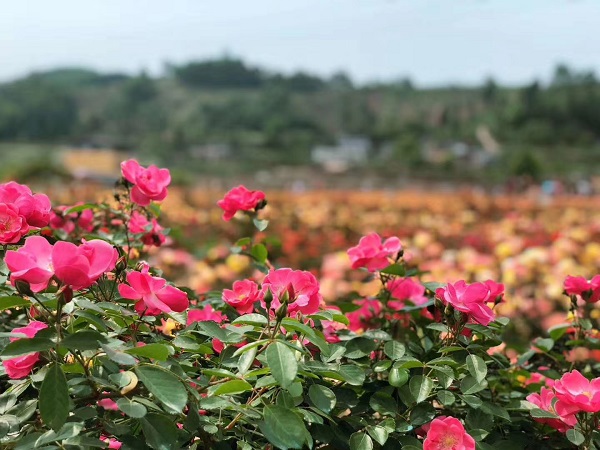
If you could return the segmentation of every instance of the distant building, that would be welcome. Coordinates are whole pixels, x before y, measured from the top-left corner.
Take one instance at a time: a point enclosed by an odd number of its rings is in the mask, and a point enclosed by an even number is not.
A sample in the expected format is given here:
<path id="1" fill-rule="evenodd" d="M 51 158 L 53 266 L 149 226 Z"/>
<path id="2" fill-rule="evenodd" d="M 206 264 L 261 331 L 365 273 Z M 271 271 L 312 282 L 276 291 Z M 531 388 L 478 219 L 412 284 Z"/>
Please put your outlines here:
<path id="1" fill-rule="evenodd" d="M 62 166 L 75 178 L 80 179 L 90 179 L 103 182 L 111 182 L 120 177 L 120 163 L 127 158 L 123 153 L 112 149 L 96 149 L 92 148 L 76 149 L 64 150 L 61 155 Z"/>
<path id="2" fill-rule="evenodd" d="M 227 144 L 215 143 L 213 144 L 208 144 L 200 145 L 192 147 L 189 151 L 190 155 L 194 158 L 206 161 L 221 161 L 226 159 L 231 156 L 231 147 Z"/>
<path id="3" fill-rule="evenodd" d="M 311 158 L 313 162 L 320 165 L 327 170 L 333 172 L 340 172 L 346 170 L 350 167 L 364 164 L 368 159 L 371 146 L 371 141 L 367 137 L 361 136 L 341 136 L 335 146 L 330 146 L 318 145 L 313 148 L 311 154 Z"/>

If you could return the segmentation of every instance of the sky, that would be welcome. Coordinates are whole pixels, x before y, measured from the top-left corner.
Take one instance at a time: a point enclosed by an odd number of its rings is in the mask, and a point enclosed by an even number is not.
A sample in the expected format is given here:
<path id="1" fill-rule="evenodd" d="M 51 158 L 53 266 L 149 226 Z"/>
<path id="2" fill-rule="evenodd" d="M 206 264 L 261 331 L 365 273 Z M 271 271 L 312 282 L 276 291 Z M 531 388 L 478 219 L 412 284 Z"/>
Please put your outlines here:
<path id="1" fill-rule="evenodd" d="M 142 69 L 158 76 L 167 62 L 176 64 L 227 54 L 240 57 L 253 64 L 287 73 L 302 70 L 326 76 L 343 70 L 358 82 L 387 81 L 408 76 L 420 86 L 481 83 L 488 75 L 505 84 L 523 84 L 536 79 L 548 79 L 556 65 L 562 62 L 581 70 L 594 70 L 600 75 L 600 0 L 211 0 L 112 0 L 92 1 L 70 0 L 6 0 L 0 9 L 0 81 L 14 79 L 32 71 L 68 66 L 83 66 L 106 72 L 139 73 Z"/>

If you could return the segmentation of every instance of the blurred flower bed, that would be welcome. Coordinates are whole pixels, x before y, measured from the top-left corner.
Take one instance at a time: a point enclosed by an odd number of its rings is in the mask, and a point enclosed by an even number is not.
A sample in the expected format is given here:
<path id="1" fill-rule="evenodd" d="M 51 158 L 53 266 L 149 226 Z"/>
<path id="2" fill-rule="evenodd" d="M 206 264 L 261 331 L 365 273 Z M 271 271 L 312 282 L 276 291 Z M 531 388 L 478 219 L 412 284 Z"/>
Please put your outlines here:
<path id="1" fill-rule="evenodd" d="M 346 249 L 355 244 L 359 237 L 374 230 L 383 236 L 399 236 L 408 252 L 404 257 L 425 272 L 422 281 L 448 282 L 457 279 L 472 281 L 496 280 L 505 284 L 508 300 L 500 306 L 500 314 L 512 317 L 514 326 L 520 336 L 529 337 L 562 322 L 569 305 L 568 297 L 562 295 L 563 281 L 567 275 L 580 275 L 589 278 L 598 273 L 600 256 L 600 198 L 562 197 L 543 202 L 538 199 L 505 196 L 495 197 L 471 193 L 376 192 L 328 191 L 300 193 L 267 192 L 269 204 L 260 216 L 268 220 L 271 209 L 277 210 L 277 218 L 269 223 L 269 237 L 263 239 L 274 265 L 310 270 L 320 279 L 321 291 L 326 301 L 347 297 L 362 297 L 376 294 L 378 281 L 369 282 L 360 272 L 351 272 Z M 216 202 L 223 193 L 189 189 L 173 188 L 162 207 L 165 217 L 161 222 L 172 229 L 166 246 L 153 251 L 150 262 L 160 267 L 171 277 L 201 293 L 228 286 L 242 275 L 262 278 L 260 273 L 252 274 L 248 257 L 230 253 L 230 248 L 238 236 L 243 236 L 244 221 L 224 222 Z M 48 192 L 68 205 L 81 197 L 93 200 L 111 195 L 92 186 L 77 187 L 75 199 L 72 191 Z"/>

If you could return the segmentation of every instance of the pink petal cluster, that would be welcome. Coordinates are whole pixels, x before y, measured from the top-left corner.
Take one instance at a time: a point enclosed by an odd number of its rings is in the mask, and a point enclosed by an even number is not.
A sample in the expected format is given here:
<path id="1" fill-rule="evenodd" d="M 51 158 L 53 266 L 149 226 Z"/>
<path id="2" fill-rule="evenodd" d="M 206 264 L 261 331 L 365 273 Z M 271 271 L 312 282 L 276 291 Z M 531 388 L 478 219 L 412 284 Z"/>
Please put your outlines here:
<path id="1" fill-rule="evenodd" d="M 254 282 L 250 280 L 238 280 L 233 283 L 232 290 L 227 289 L 223 290 L 222 298 L 224 302 L 236 309 L 239 314 L 247 314 L 253 311 L 255 301 L 262 300 L 264 294 L 259 289 L 258 285 Z"/>
<path id="2" fill-rule="evenodd" d="M 349 320 L 348 328 L 352 331 L 357 332 L 362 332 L 370 328 L 372 320 L 377 318 L 382 317 L 383 305 L 378 299 L 364 299 L 353 302 L 361 307 L 360 308 L 347 314 L 346 315 Z"/>
<path id="3" fill-rule="evenodd" d="M 207 305 L 202 309 L 191 309 L 188 311 L 187 322 L 188 326 L 195 322 L 209 321 L 213 321 L 217 323 L 221 323 L 227 320 L 226 316 L 219 311 L 214 310 L 211 305 Z"/>
<path id="4" fill-rule="evenodd" d="M 35 365 L 39 360 L 39 352 L 38 352 L 28 354 L 5 360 L 2 363 L 7 374 L 12 379 L 18 379 L 23 378 L 29 375 Z M 12 334 L 22 334 L 29 338 L 34 337 L 39 331 L 48 327 L 45 323 L 37 321 L 32 321 L 25 327 L 16 328 L 12 330 Z M 10 337 L 10 341 L 12 342 L 21 338 L 21 337 Z"/>
<path id="5" fill-rule="evenodd" d="M 557 419 L 543 418 L 534 418 L 535 421 L 548 425 L 560 432 L 564 433 L 568 430 L 574 427 L 577 423 L 577 419 L 571 408 L 559 399 L 558 402 L 554 390 L 542 387 L 540 393 L 532 393 L 525 398 L 531 403 L 543 410 L 556 415 Z"/>
<path id="6" fill-rule="evenodd" d="M 478 282 L 469 284 L 461 280 L 454 284 L 448 283 L 446 288 L 440 288 L 436 290 L 436 296 L 445 304 L 451 305 L 456 310 L 461 311 L 480 324 L 486 326 L 495 319 L 494 313 L 487 303 L 495 300 L 491 298 L 491 291 L 489 286 L 483 283 Z"/>
<path id="7" fill-rule="evenodd" d="M 218 201 L 217 205 L 224 211 L 223 216 L 223 220 L 230 221 L 238 211 L 249 211 L 255 209 L 259 203 L 265 199 L 265 194 L 261 191 L 250 191 L 245 186 L 241 185 L 232 189 L 225 194 L 224 198 Z"/>
<path id="8" fill-rule="evenodd" d="M 589 303 L 594 303 L 600 300 L 600 275 L 596 275 L 590 281 L 583 277 L 579 277 L 567 276 L 564 282 L 564 286 L 565 292 L 569 295 L 576 295 L 580 296 Z"/>
<path id="9" fill-rule="evenodd" d="M 47 288 L 50 281 L 54 275 L 61 282 L 75 290 L 85 289 L 92 285 L 101 275 L 114 268 L 118 255 L 117 251 L 107 242 L 100 240 L 95 240 L 84 242 L 78 246 L 72 243 L 59 241 L 55 245 L 51 245 L 45 238 L 38 236 L 31 236 L 25 240 L 25 244 L 18 251 L 10 251 L 6 253 L 5 261 L 11 273 L 10 279 L 13 285 L 18 281 L 28 282 L 33 292 L 40 292 Z"/>
<path id="10" fill-rule="evenodd" d="M 127 274 L 126 278 L 127 284 L 119 284 L 118 288 L 120 295 L 124 298 L 136 301 L 135 306 L 135 310 L 140 314 L 155 316 L 161 313 L 182 312 L 186 310 L 189 306 L 189 302 L 187 294 L 174 286 L 168 285 L 165 279 L 153 276 L 149 274 L 149 266 L 145 265 L 140 272 L 134 271 Z"/>
<path id="11" fill-rule="evenodd" d="M 75 212 L 67 214 L 66 213 L 72 206 L 59 206 L 52 211 L 50 216 L 49 225 L 53 230 L 62 230 L 69 234 L 73 232 L 77 228 L 86 232 L 91 232 L 94 228 L 94 212 L 90 209 L 83 210 L 79 213 Z M 78 206 L 83 203 L 78 203 L 73 206 Z"/>
<path id="12" fill-rule="evenodd" d="M 47 196 L 43 194 L 32 194 L 31 190 L 26 186 L 13 182 L 0 184 L 0 244 L 9 244 L 16 243 L 32 229 L 46 226 L 49 222 L 51 205 Z"/>
<path id="13" fill-rule="evenodd" d="M 553 388 L 559 401 L 576 412 L 583 411 L 591 413 L 600 412 L 600 378 L 589 380 L 578 371 L 574 370 L 563 375 L 559 380 L 555 381 Z"/>
<path id="14" fill-rule="evenodd" d="M 358 245 L 349 249 L 347 252 L 352 264 L 353 269 L 364 267 L 371 272 L 386 268 L 390 263 L 389 258 L 395 256 L 401 251 L 402 247 L 400 240 L 396 237 L 391 237 L 382 242 L 382 238 L 376 233 L 370 233 L 360 239 Z"/>
<path id="15" fill-rule="evenodd" d="M 131 200 L 135 203 L 141 206 L 145 206 L 149 205 L 151 201 L 161 201 L 165 199 L 167 195 L 167 188 L 171 181 L 170 171 L 165 168 L 159 168 L 153 164 L 146 169 L 135 160 L 131 159 L 121 163 L 121 171 L 124 178 L 133 185 L 131 192 Z"/>
<path id="16" fill-rule="evenodd" d="M 391 300 L 388 302 L 388 306 L 395 310 L 403 309 L 406 305 L 406 301 L 408 301 L 414 305 L 418 306 L 428 302 L 428 300 L 425 296 L 425 287 L 419 283 L 414 281 L 410 278 L 396 278 L 387 283 L 387 288 L 391 295 L 396 300 Z"/>
<path id="17" fill-rule="evenodd" d="M 466 431 L 463 425 L 457 418 L 441 416 L 432 421 L 429 425 L 426 438 L 423 443 L 423 450 L 475 450 L 475 440 Z"/>
<path id="18" fill-rule="evenodd" d="M 288 309 L 288 315 L 294 316 L 300 313 L 307 315 L 318 311 L 322 301 L 322 297 L 319 291 L 320 287 L 318 282 L 314 275 L 306 271 L 294 270 L 287 268 L 283 268 L 270 271 L 263 281 L 262 288 L 262 293 L 263 297 L 269 290 L 273 297 L 271 302 L 270 309 L 276 311 L 282 304 L 283 300 L 287 297 Z M 266 308 L 264 296 L 260 303 Z"/>
<path id="19" fill-rule="evenodd" d="M 133 234 L 142 234 L 141 240 L 145 245 L 154 246 L 161 246 L 165 241 L 165 235 L 163 234 L 164 228 L 158 224 L 157 220 L 154 218 L 150 221 L 142 214 L 136 211 L 134 211 L 128 224 L 129 232 Z"/>

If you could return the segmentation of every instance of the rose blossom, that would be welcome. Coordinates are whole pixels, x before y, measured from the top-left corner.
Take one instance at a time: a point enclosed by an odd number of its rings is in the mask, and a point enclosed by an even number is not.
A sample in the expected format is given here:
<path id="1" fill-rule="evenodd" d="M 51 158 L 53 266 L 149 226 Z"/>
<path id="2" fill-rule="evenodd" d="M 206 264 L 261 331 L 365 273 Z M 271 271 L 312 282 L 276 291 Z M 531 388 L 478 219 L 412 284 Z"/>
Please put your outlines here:
<path id="1" fill-rule="evenodd" d="M 28 233 L 29 227 L 24 217 L 20 216 L 16 207 L 11 204 L 0 203 L 0 244 L 8 244 L 17 243 L 22 237 Z"/>
<path id="2" fill-rule="evenodd" d="M 376 299 L 364 299 L 362 300 L 358 300 L 353 303 L 360 305 L 360 308 L 347 314 L 346 315 L 349 320 L 348 328 L 352 331 L 357 332 L 362 332 L 372 327 L 371 320 L 375 318 L 380 317 L 383 309 L 382 303 Z"/>
<path id="3" fill-rule="evenodd" d="M 127 299 L 136 300 L 135 309 L 139 314 L 144 314 L 153 316 L 158 315 L 162 312 L 167 313 L 174 312 L 184 312 L 189 306 L 189 301 L 186 293 L 175 287 L 167 284 L 166 280 L 162 278 L 149 275 L 149 267 L 146 263 L 140 272 L 133 271 L 128 273 L 126 277 L 127 284 L 119 284 L 118 289 L 121 296 Z"/>
<path id="4" fill-rule="evenodd" d="M 187 322 L 188 326 L 195 322 L 209 321 L 213 321 L 217 323 L 221 323 L 227 319 L 220 311 L 215 311 L 211 305 L 207 305 L 202 309 L 191 309 L 188 311 Z"/>
<path id="5" fill-rule="evenodd" d="M 141 239 L 144 244 L 152 246 L 153 245 L 159 247 L 165 242 L 165 235 L 162 233 L 164 228 L 158 224 L 157 220 L 154 218 L 150 221 L 143 215 L 136 211 L 134 211 L 128 224 L 129 231 L 133 234 L 143 234 Z"/>
<path id="6" fill-rule="evenodd" d="M 259 289 L 257 284 L 250 280 L 238 280 L 233 283 L 232 290 L 227 289 L 223 290 L 222 298 L 224 302 L 236 309 L 238 313 L 242 315 L 252 312 L 255 302 L 262 299 L 263 294 Z"/>
<path id="7" fill-rule="evenodd" d="M 12 181 L 0 185 L 0 204 L 5 204 L 14 206 L 18 212 L 18 215 L 22 217 L 29 226 L 39 228 L 47 225 L 50 217 L 51 204 L 49 198 L 43 194 L 33 194 L 29 187 Z"/>
<path id="8" fill-rule="evenodd" d="M 103 274 L 108 271 L 112 270 L 115 266 L 118 256 L 116 249 L 107 242 L 100 240 L 85 241 L 79 246 L 68 242 L 60 241 L 55 244 L 52 251 L 52 263 L 56 277 L 63 283 L 69 286 L 74 290 L 84 289 L 90 287 Z"/>
<path id="9" fill-rule="evenodd" d="M 131 192 L 131 200 L 135 203 L 141 206 L 145 206 L 149 205 L 151 201 L 163 201 L 167 194 L 167 188 L 171 181 L 170 173 L 168 169 L 162 168 L 152 165 L 147 168 L 142 167 L 136 160 L 132 159 L 121 163 L 121 170 L 123 177 L 133 185 Z"/>
<path id="10" fill-rule="evenodd" d="M 36 352 L 1 361 L 7 374 L 12 379 L 20 379 L 29 375 L 35 365 L 39 360 L 39 352 Z M 16 328 L 12 330 L 12 334 L 23 334 L 29 338 L 34 337 L 39 331 L 48 327 L 45 323 L 37 321 L 33 321 L 25 327 Z M 20 337 L 15 337 L 10 337 L 11 343 L 22 338 Z"/>
<path id="11" fill-rule="evenodd" d="M 561 401 L 560 400 L 555 402 L 556 396 L 552 389 L 542 387 L 540 393 L 533 393 L 527 396 L 526 400 L 543 410 L 559 416 L 555 419 L 545 418 L 534 418 L 535 421 L 548 425 L 562 433 L 566 433 L 567 430 L 574 427 L 577 423 L 577 419 L 572 408 L 570 408 Z"/>
<path id="12" fill-rule="evenodd" d="M 298 313 L 307 314 L 311 314 L 317 312 L 321 303 L 322 298 L 319 292 L 319 284 L 316 278 L 311 273 L 306 271 L 294 270 L 287 268 L 284 268 L 270 271 L 263 281 L 262 290 L 263 297 L 269 291 L 273 297 L 270 305 L 270 309 L 275 311 L 280 308 L 284 300 L 287 300 L 288 308 L 288 315 L 292 316 Z M 260 303 L 266 308 L 264 297 Z"/>
<path id="13" fill-rule="evenodd" d="M 400 310 L 406 306 L 405 301 L 410 301 L 413 305 L 418 306 L 428 302 L 427 296 L 425 298 L 425 287 L 409 278 L 396 278 L 387 283 L 387 288 L 391 295 L 395 300 L 388 301 L 388 305 L 395 310 Z"/>
<path id="14" fill-rule="evenodd" d="M 569 295 L 579 295 L 585 300 L 590 303 L 594 303 L 600 300 L 600 275 L 596 275 L 589 281 L 583 277 L 579 277 L 567 276 L 564 282 L 564 286 L 565 292 Z"/>
<path id="15" fill-rule="evenodd" d="M 423 443 L 423 450 L 475 450 L 475 441 L 466 431 L 463 425 L 457 418 L 441 416 L 432 421 L 429 425 L 426 438 Z"/>
<path id="16" fill-rule="evenodd" d="M 16 281 L 24 281 L 28 283 L 33 292 L 41 292 L 48 286 L 49 280 L 53 277 L 54 273 L 52 262 L 52 254 L 53 246 L 44 238 L 40 236 L 31 236 L 26 239 L 24 245 L 17 251 L 6 251 L 5 261 L 11 273 L 10 280 L 14 286 Z"/>
<path id="17" fill-rule="evenodd" d="M 225 194 L 224 198 L 218 201 L 217 205 L 224 211 L 223 216 L 223 220 L 230 221 L 238 211 L 249 211 L 255 209 L 259 203 L 265 199 L 265 194 L 261 191 L 250 191 L 245 186 L 241 185 L 232 189 Z"/>
<path id="18" fill-rule="evenodd" d="M 487 326 L 490 322 L 494 320 L 494 313 L 486 303 L 490 298 L 490 288 L 485 284 L 476 282 L 469 285 L 464 281 L 460 280 L 454 284 L 448 283 L 446 288 L 440 288 L 436 290 L 436 296 L 445 304 L 450 304 L 457 310 L 469 315 L 469 316 L 482 325 Z"/>
<path id="19" fill-rule="evenodd" d="M 386 268 L 390 263 L 389 258 L 399 253 L 402 248 L 400 241 L 397 237 L 391 237 L 382 242 L 382 238 L 376 233 L 370 233 L 360 239 L 358 245 L 349 249 L 347 252 L 352 264 L 353 269 L 364 267 L 371 272 Z"/>
<path id="20" fill-rule="evenodd" d="M 590 381 L 575 369 L 574 371 L 566 373 L 558 380 L 556 380 L 553 387 L 557 398 L 566 405 L 572 407 L 576 408 L 581 411 L 595 413 L 600 411 L 600 378 L 596 378 Z"/>

